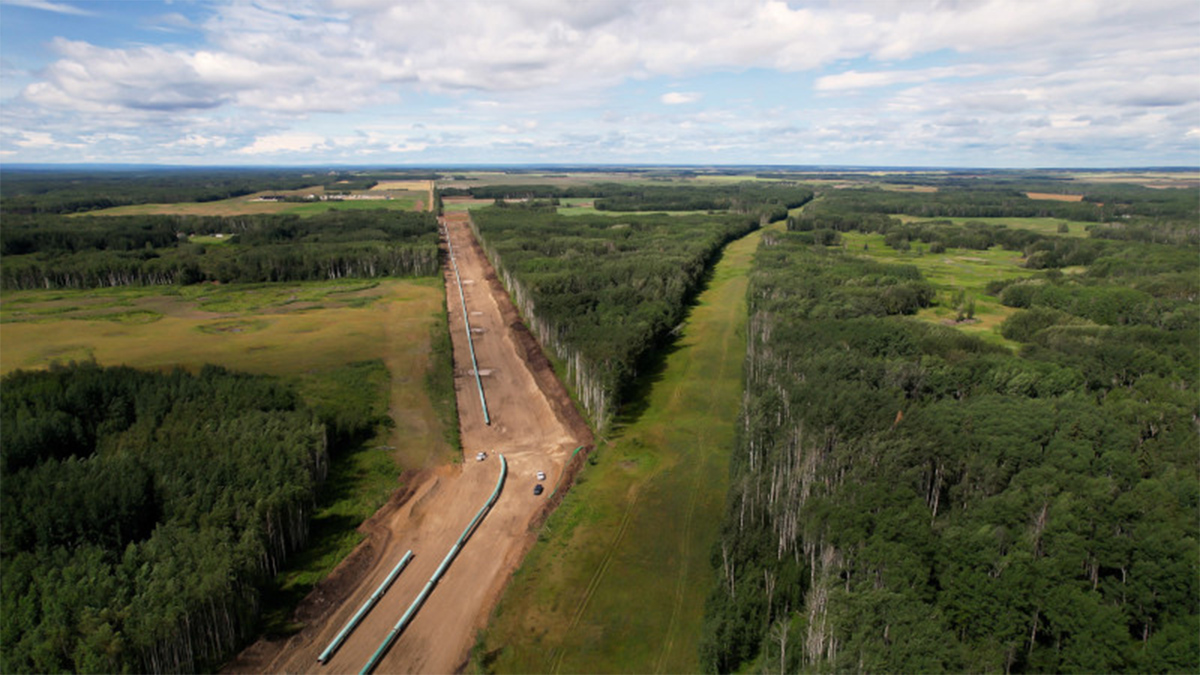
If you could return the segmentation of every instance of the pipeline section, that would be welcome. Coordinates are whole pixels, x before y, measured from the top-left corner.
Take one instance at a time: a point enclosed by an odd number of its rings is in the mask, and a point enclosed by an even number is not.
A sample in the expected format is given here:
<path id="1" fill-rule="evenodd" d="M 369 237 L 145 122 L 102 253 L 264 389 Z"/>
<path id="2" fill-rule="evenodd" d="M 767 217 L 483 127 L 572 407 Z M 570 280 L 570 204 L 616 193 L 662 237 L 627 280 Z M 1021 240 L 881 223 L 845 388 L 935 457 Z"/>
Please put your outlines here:
<path id="1" fill-rule="evenodd" d="M 360 675 L 369 675 L 415 615 L 475 529 L 499 497 L 507 474 L 507 462 L 503 455 L 499 455 L 501 462 L 501 473 L 495 488 L 488 500 L 464 530 L 425 586 L 363 668 Z"/>
<path id="2" fill-rule="evenodd" d="M 413 557 L 413 552 L 409 550 L 377 589 L 335 637 L 327 647 L 318 657 L 318 661 L 323 664 L 327 662 L 350 634 L 384 594 Z"/>
<path id="3" fill-rule="evenodd" d="M 473 370 L 480 398 L 485 424 L 490 426 L 490 418 L 482 386 L 471 330 L 462 284 L 453 250 L 448 226 L 445 226 L 447 246 L 460 296 L 460 301 Z"/>

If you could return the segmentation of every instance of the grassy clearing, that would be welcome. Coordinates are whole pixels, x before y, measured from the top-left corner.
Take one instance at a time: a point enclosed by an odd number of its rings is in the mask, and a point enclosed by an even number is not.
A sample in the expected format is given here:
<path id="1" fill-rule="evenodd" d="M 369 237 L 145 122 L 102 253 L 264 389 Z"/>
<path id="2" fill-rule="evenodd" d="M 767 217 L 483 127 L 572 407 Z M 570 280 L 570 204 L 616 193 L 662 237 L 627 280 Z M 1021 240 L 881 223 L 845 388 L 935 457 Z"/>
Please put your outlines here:
<path id="1" fill-rule="evenodd" d="M 443 212 L 458 212 L 481 208 L 492 205 L 495 200 L 481 199 L 459 198 L 447 198 L 443 200 Z"/>
<path id="2" fill-rule="evenodd" d="M 1054 218 L 1011 218 L 1007 217 L 945 218 L 925 218 L 896 214 L 891 216 L 905 222 L 925 222 L 939 220 L 944 221 L 948 220 L 960 225 L 967 222 L 980 222 L 992 225 L 1003 225 L 1013 229 L 1029 230 L 1052 236 L 1063 236 L 1085 238 L 1089 236 L 1087 229 L 1097 224 L 1084 221 L 1073 221 Z M 1068 229 L 1066 233 L 1058 231 L 1062 224 L 1066 224 Z"/>
<path id="3" fill-rule="evenodd" d="M 93 359 L 104 365 L 125 364 L 143 368 L 198 367 L 210 362 L 243 371 L 280 376 L 293 382 L 310 405 L 320 409 L 370 410 L 373 417 L 389 413 L 394 425 L 379 425 L 374 436 L 332 458 L 329 477 L 319 498 L 308 549 L 294 557 L 277 580 L 278 589 L 265 602 L 268 631 L 287 632 L 286 618 L 295 604 L 362 540 L 356 526 L 377 510 L 398 485 L 399 469 L 446 462 L 461 455 L 450 441 L 458 430 L 452 395 L 447 409 L 444 383 L 431 388 L 426 382 L 452 378 L 448 354 L 435 343 L 445 331 L 444 293 L 440 278 L 408 280 L 313 282 L 280 284 L 99 289 L 86 291 L 6 291 L 0 310 L 0 372 L 46 366 L 52 363 Z M 97 309 L 114 308 L 126 316 L 155 315 L 153 323 L 96 318 Z"/>
<path id="4" fill-rule="evenodd" d="M 476 651 L 474 668 L 499 672 L 694 672 L 698 669 L 697 649 L 704 603 L 713 575 L 709 560 L 728 486 L 728 464 L 741 397 L 747 275 L 760 234 L 755 233 L 728 246 L 706 291 L 700 295 L 676 344 L 663 355 L 661 364 L 642 379 L 643 390 L 593 456 L 593 462 L 540 533 L 538 542 L 514 577 Z"/>
<path id="5" fill-rule="evenodd" d="M 923 245 L 915 244 L 913 250 L 905 252 L 896 251 L 885 244 L 883 234 L 843 233 L 846 248 L 849 252 L 864 254 L 881 261 L 914 264 L 938 291 L 935 305 L 918 313 L 918 318 L 940 323 L 954 324 L 958 310 L 953 298 L 958 291 L 965 291 L 967 300 L 975 303 L 974 322 L 956 324 L 959 329 L 978 336 L 988 341 L 1015 349 L 1017 345 L 1003 338 L 999 332 L 999 324 L 1014 312 L 1013 308 L 1002 306 L 997 298 L 986 293 L 986 284 L 992 280 L 1030 277 L 1033 272 L 1020 266 L 1022 259 L 1019 253 L 995 247 L 987 251 L 949 249 L 943 254 L 926 253 Z"/>
<path id="6" fill-rule="evenodd" d="M 405 198 L 387 200 L 350 200 L 330 201 L 296 204 L 289 204 L 290 208 L 286 209 L 280 212 L 304 216 L 309 216 L 335 210 L 376 210 L 380 209 L 414 211 L 417 199 Z"/>
<path id="7" fill-rule="evenodd" d="M 229 244 L 231 240 L 230 236 L 222 235 L 192 235 L 188 237 L 189 243 L 202 244 L 208 246 Z"/>

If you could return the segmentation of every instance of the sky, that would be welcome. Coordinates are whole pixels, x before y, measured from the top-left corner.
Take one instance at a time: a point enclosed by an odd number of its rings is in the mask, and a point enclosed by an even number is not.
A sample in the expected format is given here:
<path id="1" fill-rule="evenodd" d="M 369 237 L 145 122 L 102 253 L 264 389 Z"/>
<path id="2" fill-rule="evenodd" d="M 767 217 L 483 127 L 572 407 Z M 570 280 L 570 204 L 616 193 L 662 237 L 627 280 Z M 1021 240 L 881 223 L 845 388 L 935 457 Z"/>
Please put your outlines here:
<path id="1" fill-rule="evenodd" d="M 813 165 L 991 167 L 1200 166 L 1200 0 L 99 0 L 0 0 L 0 163 L 145 163 L 195 165 L 443 165 L 496 164 Z"/>

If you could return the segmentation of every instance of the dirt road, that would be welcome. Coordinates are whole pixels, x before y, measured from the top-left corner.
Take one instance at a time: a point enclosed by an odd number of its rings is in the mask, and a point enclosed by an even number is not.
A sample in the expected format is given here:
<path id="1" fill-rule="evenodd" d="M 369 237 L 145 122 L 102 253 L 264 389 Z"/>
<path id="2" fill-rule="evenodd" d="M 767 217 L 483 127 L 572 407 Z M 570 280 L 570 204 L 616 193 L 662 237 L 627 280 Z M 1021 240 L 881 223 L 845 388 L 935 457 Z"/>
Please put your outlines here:
<path id="1" fill-rule="evenodd" d="M 534 539 L 530 526 L 545 515 L 551 490 L 562 475 L 574 448 L 592 445 L 590 432 L 520 318 L 471 232 L 467 213 L 449 213 L 443 221 L 456 258 L 491 423 L 486 425 L 470 358 L 460 297 L 452 266 L 446 266 L 448 314 L 454 346 L 455 380 L 465 461 L 413 475 L 410 490 L 397 496 L 363 526 L 370 537 L 301 603 L 296 618 L 307 626 L 286 640 L 259 640 L 225 668 L 230 672 L 359 672 L 432 575 L 459 535 L 492 493 L 500 470 L 497 454 L 505 454 L 510 472 L 502 494 L 408 627 L 379 663 L 379 673 L 445 673 L 462 669 L 470 649 L 502 590 Z M 316 661 L 320 653 L 409 549 L 415 558 L 325 666 Z M 546 494 L 534 496 L 535 472 L 546 471 Z M 486 461 L 474 460 L 478 451 L 489 453 Z"/>

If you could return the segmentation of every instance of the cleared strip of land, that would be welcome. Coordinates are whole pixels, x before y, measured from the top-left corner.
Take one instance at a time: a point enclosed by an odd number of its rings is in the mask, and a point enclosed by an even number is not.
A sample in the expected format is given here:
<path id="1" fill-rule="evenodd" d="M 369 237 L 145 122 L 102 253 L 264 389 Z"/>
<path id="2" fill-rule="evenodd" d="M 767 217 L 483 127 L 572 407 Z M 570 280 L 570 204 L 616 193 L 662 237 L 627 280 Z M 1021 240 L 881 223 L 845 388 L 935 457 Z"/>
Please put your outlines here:
<path id="1" fill-rule="evenodd" d="M 704 603 L 713 576 L 709 561 L 728 486 L 728 464 L 741 397 L 747 277 L 761 231 L 730 244 L 660 368 L 645 378 L 646 389 L 566 498 L 539 535 L 539 541 L 516 574 L 474 655 L 481 669 L 503 672 L 695 672 L 699 667 L 697 653 Z"/>

